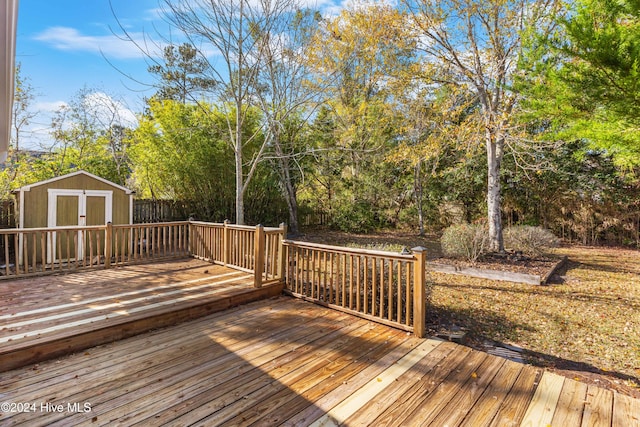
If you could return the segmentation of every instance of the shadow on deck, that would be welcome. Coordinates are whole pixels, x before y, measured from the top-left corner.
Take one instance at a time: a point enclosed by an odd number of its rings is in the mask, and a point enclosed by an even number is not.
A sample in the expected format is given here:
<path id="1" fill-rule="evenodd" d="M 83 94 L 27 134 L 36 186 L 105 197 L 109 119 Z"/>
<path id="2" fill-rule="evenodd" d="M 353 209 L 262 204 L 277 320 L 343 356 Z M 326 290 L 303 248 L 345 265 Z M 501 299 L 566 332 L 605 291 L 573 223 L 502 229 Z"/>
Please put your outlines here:
<path id="1" fill-rule="evenodd" d="M 637 426 L 640 402 L 617 393 L 583 384 L 446 341 L 418 338 L 407 333 L 344 313 L 286 297 L 280 297 L 248 304 L 173 327 L 161 329 L 36 366 L 0 373 L 0 398 L 8 402 L 29 402 L 28 410 L 0 412 L 0 423 L 38 425 L 118 425 L 291 426 L 380 425 L 398 426 L 563 425 Z"/>
<path id="2" fill-rule="evenodd" d="M 113 269 L 88 271 L 52 276 L 36 277 L 0 282 L 0 372 L 36 363 L 76 351 L 128 337 L 157 328 L 173 325 L 252 301 L 281 294 L 281 284 L 253 288 L 253 274 L 193 259 L 184 259 L 158 263 L 126 266 Z"/>

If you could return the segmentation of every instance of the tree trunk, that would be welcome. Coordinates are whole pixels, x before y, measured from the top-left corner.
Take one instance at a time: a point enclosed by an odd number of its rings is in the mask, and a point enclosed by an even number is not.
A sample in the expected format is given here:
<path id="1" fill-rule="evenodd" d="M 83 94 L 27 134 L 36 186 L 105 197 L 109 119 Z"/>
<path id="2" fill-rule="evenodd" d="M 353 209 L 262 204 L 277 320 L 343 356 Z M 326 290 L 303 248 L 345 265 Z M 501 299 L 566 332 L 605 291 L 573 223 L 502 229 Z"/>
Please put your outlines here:
<path id="1" fill-rule="evenodd" d="M 421 174 L 422 164 L 422 159 L 419 159 L 415 167 L 414 174 L 414 191 L 416 200 L 416 204 L 418 213 L 419 229 L 419 235 L 423 237 L 425 233 L 424 228 L 423 199 L 423 190 Z"/>
<path id="2" fill-rule="evenodd" d="M 501 202 L 500 171 L 504 142 L 490 131 L 487 131 L 486 138 L 487 161 L 488 171 L 487 210 L 489 233 L 489 250 L 496 252 L 504 252 L 504 247 L 502 231 Z"/>
<path id="3" fill-rule="evenodd" d="M 287 204 L 289 212 L 289 221 L 288 228 L 292 235 L 297 235 L 299 231 L 298 216 L 298 209 L 296 189 L 291 176 L 289 160 L 283 153 L 279 141 L 274 143 L 278 157 L 279 169 L 279 174 L 282 185 L 284 189 L 284 194 Z"/>
<path id="4" fill-rule="evenodd" d="M 243 173 L 242 150 L 241 141 L 238 133 L 236 136 L 235 171 L 236 175 L 236 219 L 235 224 L 244 225 L 244 202 L 243 198 L 244 190 Z"/>
<path id="5" fill-rule="evenodd" d="M 289 222 L 290 220 L 289 229 L 293 235 L 297 235 L 299 233 L 298 214 L 298 207 L 294 189 L 289 189 L 290 185 L 287 185 L 287 202 L 289 210 Z"/>

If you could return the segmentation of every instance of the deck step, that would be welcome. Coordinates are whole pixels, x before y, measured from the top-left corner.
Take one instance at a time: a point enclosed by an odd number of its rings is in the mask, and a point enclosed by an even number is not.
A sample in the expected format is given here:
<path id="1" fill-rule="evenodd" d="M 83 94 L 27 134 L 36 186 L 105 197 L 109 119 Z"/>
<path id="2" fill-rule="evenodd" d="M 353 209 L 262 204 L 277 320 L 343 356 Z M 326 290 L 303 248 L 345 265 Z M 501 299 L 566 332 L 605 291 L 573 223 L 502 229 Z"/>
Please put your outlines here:
<path id="1" fill-rule="evenodd" d="M 196 261 L 198 267 L 194 269 L 194 261 L 188 261 L 185 269 L 184 260 L 181 264 L 166 263 L 160 275 L 157 270 L 149 274 L 135 275 L 127 285 L 110 286 L 110 282 L 101 283 L 100 293 L 88 286 L 97 273 L 79 275 L 70 281 L 71 275 L 49 277 L 47 281 L 30 281 L 28 288 L 38 293 L 38 284 L 51 288 L 51 281 L 57 281 L 59 286 L 65 286 L 59 295 L 49 295 L 47 300 L 39 301 L 26 297 L 13 299 L 11 312 L 0 311 L 0 372 L 29 365 L 142 333 L 150 330 L 177 324 L 245 303 L 281 294 L 282 285 L 273 285 L 253 288 L 253 276 L 247 273 L 219 266 L 214 266 Z"/>

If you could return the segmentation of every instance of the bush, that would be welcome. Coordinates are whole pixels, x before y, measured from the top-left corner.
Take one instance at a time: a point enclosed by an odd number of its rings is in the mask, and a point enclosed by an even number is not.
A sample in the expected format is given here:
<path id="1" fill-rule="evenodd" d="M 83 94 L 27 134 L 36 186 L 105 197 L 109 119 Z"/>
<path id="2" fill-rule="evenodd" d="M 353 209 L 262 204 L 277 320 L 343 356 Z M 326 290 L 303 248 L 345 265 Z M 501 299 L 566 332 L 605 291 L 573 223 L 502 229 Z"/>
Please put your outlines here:
<path id="1" fill-rule="evenodd" d="M 445 229 L 441 238 L 441 245 L 444 255 L 449 257 L 466 259 L 471 262 L 475 262 L 478 258 L 487 252 L 489 240 L 487 226 L 480 224 L 461 224 L 459 225 L 453 225 Z"/>
<path id="2" fill-rule="evenodd" d="M 541 227 L 527 226 L 513 226 L 504 230 L 504 242 L 505 248 L 514 251 L 522 251 L 524 254 L 532 256 L 540 255 L 550 248 L 558 246 L 559 240 L 548 230 Z"/>
<path id="3" fill-rule="evenodd" d="M 351 205 L 341 205 L 334 210 L 332 221 L 332 227 L 345 232 L 365 233 L 370 232 L 379 227 L 380 225 L 371 206 L 363 202 L 357 202 Z"/>

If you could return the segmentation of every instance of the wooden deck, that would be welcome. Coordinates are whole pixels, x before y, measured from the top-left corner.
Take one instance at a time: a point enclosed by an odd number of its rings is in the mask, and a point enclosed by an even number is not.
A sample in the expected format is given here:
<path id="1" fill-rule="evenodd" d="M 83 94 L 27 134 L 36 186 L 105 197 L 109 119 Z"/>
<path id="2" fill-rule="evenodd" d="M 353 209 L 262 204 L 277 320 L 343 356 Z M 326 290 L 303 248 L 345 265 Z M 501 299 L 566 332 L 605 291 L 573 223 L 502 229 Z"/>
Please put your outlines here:
<path id="1" fill-rule="evenodd" d="M 246 302 L 281 293 L 281 287 L 253 288 L 253 274 L 191 259 L 158 263 L 135 265 L 52 276 L 46 276 L 0 282 L 0 371 L 14 368 L 129 336 L 158 327 L 172 325 Z"/>
<path id="2" fill-rule="evenodd" d="M 420 339 L 408 333 L 288 297 L 279 297 L 248 304 L 195 320 L 100 346 L 54 361 L 0 373 L 0 402 L 16 403 L 0 412 L 0 425 L 141 425 L 195 425 L 318 426 L 325 425 L 506 426 L 513 425 L 542 426 L 639 426 L 640 401 L 451 343 L 430 339 Z"/>

